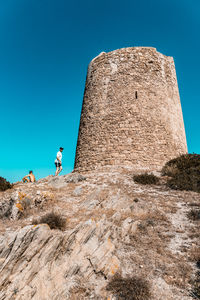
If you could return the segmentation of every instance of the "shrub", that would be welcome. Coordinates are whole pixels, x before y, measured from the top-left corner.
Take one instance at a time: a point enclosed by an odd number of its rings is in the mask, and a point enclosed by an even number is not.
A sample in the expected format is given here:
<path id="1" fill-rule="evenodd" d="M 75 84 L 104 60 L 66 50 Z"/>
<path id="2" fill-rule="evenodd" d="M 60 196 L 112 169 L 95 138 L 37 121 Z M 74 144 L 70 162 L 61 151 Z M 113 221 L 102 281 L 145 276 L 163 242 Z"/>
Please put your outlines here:
<path id="1" fill-rule="evenodd" d="M 196 154 L 185 154 L 187 155 L 182 155 L 179 157 L 171 160 L 166 163 L 162 170 L 162 175 L 166 175 L 171 177 L 171 178 L 167 180 L 167 186 L 173 189 L 182 190 L 189 190 L 197 192 L 200 192 L 200 155 Z"/>
<path id="2" fill-rule="evenodd" d="M 8 189 L 11 189 L 12 188 L 12 184 L 11 186 L 10 182 L 8 182 L 5 178 L 1 177 L 0 178 L 0 191 L 4 191 Z"/>
<path id="3" fill-rule="evenodd" d="M 107 290 L 112 292 L 119 300 L 146 300 L 150 299 L 151 296 L 149 284 L 145 279 L 137 277 L 125 278 L 123 278 L 119 275 L 115 275 L 108 284 L 106 288 Z"/>
<path id="4" fill-rule="evenodd" d="M 168 173 L 170 169 L 168 168 L 171 167 L 171 169 L 172 173 L 176 173 L 176 169 L 179 173 L 179 171 L 184 171 L 185 169 L 196 168 L 200 167 L 200 155 L 198 154 L 186 154 L 178 157 L 167 162 L 163 168 L 162 171 L 163 175 L 165 175 L 172 176 L 169 174 Z"/>
<path id="5" fill-rule="evenodd" d="M 133 176 L 134 181 L 141 184 L 158 184 L 159 182 L 159 178 L 152 174 L 149 174 L 146 173 L 142 174 Z"/>
<path id="6" fill-rule="evenodd" d="M 39 220 L 33 220 L 32 224 L 34 225 L 41 224 L 48 224 L 51 229 L 55 229 L 64 230 L 66 225 L 66 222 L 64 218 L 60 215 L 56 213 L 52 212 L 51 212 L 39 218 Z"/>
<path id="7" fill-rule="evenodd" d="M 195 246 L 193 247 L 192 247 L 189 253 L 189 257 L 191 261 L 196 262 L 197 262 L 197 266 L 200 270 L 200 247 L 196 246 Z"/>
<path id="8" fill-rule="evenodd" d="M 196 264 L 197 268 L 199 268 L 200 270 L 200 259 L 199 259 Z"/>
<path id="9" fill-rule="evenodd" d="M 200 273 L 199 270 L 196 274 L 195 278 L 193 282 L 193 288 L 191 292 L 190 293 L 191 296 L 195 299 L 200 299 Z"/>
<path id="10" fill-rule="evenodd" d="M 192 209 L 188 212 L 187 216 L 188 218 L 194 221 L 200 220 L 200 210 L 198 209 Z"/>

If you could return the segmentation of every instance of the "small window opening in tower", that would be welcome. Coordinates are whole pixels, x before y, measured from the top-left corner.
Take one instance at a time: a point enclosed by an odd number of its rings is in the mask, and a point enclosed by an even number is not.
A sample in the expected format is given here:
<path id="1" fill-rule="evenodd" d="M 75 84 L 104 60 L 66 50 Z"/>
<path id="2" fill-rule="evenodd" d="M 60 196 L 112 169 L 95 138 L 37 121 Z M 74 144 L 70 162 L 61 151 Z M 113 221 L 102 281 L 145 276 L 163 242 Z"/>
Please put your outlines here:
<path id="1" fill-rule="evenodd" d="M 138 94 L 136 90 L 135 95 L 136 100 L 138 98 Z"/>

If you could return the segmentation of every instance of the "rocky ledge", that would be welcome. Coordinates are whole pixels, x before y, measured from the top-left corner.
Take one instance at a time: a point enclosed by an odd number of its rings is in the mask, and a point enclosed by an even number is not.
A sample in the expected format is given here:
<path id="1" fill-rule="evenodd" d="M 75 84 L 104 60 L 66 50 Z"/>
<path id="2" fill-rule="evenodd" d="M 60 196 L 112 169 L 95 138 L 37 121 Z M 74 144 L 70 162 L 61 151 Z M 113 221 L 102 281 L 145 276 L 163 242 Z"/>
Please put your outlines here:
<path id="1" fill-rule="evenodd" d="M 133 177 L 134 170 L 129 169 L 105 168 L 100 170 L 81 174 L 75 172 L 67 175 L 56 177 L 50 176 L 35 183 L 16 183 L 12 189 L 0 193 L 0 300 L 25 300 L 98 299 L 179 300 L 189 300 L 196 295 L 194 284 L 198 270 L 199 250 L 199 233 L 198 220 L 193 220 L 188 217 L 194 209 L 199 207 L 200 194 L 194 192 L 170 190 L 165 184 L 165 179 L 158 174 L 159 183 L 155 185 L 142 185 L 134 182 Z M 126 291 L 112 288 L 115 278 L 121 278 L 122 282 L 129 278 L 148 284 L 148 293 L 144 294 L 136 289 L 129 292 L 130 287 L 126 285 Z M 34 225 L 34 219 L 38 220 L 50 211 L 62 216 L 66 223 L 64 230 L 52 229 L 46 224 L 38 222 Z"/>

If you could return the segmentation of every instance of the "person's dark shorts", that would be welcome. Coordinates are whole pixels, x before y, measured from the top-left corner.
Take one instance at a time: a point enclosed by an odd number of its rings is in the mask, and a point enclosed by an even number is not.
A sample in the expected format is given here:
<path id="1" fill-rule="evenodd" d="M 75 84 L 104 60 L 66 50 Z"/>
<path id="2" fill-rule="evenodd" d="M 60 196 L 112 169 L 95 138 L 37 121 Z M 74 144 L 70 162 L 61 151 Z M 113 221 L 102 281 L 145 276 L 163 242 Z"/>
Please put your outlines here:
<path id="1" fill-rule="evenodd" d="M 61 167 L 61 163 L 59 163 L 55 162 L 56 168 L 59 167 L 60 168 Z"/>

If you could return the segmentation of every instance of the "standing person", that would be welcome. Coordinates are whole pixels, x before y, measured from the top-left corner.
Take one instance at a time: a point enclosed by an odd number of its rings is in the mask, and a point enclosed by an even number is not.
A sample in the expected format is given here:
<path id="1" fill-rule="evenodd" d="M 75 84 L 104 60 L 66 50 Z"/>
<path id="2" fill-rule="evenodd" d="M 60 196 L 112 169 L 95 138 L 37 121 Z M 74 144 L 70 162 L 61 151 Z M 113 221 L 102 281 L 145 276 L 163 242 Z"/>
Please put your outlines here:
<path id="1" fill-rule="evenodd" d="M 60 147 L 59 151 L 57 153 L 55 162 L 56 168 L 55 176 L 57 176 L 62 170 L 62 151 L 65 149 L 61 147 Z"/>
<path id="2" fill-rule="evenodd" d="M 34 177 L 33 171 L 29 171 L 29 174 L 23 177 L 22 181 L 25 182 L 36 182 L 35 175 Z"/>

